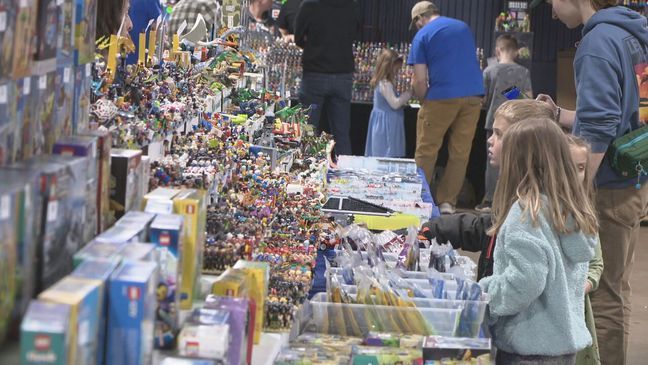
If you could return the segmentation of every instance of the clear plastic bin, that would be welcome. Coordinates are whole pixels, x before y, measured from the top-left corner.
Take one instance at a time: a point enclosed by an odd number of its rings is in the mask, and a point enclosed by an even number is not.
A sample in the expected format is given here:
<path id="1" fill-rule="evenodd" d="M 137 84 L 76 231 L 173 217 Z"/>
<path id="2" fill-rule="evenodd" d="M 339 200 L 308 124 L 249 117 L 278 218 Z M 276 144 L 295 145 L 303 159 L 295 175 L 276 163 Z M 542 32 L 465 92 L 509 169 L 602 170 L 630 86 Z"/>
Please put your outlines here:
<path id="1" fill-rule="evenodd" d="M 312 319 L 310 325 L 315 332 L 351 336 L 363 336 L 370 332 L 390 332 L 408 334 L 427 335 L 454 336 L 457 331 L 463 307 L 455 308 L 413 308 L 351 304 L 329 303 L 325 293 L 319 293 L 312 298 L 310 303 L 312 310 Z"/>

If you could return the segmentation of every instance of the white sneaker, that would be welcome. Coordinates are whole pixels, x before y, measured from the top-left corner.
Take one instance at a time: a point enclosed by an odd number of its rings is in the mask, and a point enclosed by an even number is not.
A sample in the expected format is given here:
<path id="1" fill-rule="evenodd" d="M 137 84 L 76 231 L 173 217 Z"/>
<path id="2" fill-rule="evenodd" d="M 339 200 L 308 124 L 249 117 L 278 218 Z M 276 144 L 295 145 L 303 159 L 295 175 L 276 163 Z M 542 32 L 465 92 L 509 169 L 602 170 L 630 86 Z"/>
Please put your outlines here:
<path id="1" fill-rule="evenodd" d="M 439 205 L 439 209 L 441 214 L 454 214 L 456 213 L 456 209 L 455 208 L 452 204 L 448 203 L 443 203 Z"/>

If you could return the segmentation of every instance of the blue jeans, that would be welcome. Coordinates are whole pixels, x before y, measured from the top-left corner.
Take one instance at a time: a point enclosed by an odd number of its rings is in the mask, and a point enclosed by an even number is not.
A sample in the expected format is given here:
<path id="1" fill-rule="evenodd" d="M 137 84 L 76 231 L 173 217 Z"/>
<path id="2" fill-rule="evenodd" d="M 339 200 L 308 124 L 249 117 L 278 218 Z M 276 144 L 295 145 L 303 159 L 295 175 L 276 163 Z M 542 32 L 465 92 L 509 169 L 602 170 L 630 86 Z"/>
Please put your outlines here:
<path id="1" fill-rule="evenodd" d="M 331 131 L 336 143 L 335 148 L 338 155 L 352 155 L 351 143 L 349 134 L 350 128 L 350 124 L 352 85 L 352 74 L 325 74 L 321 73 L 305 72 L 303 77 L 299 94 L 300 103 L 305 106 L 312 106 L 310 122 L 318 129 L 322 110 L 325 110 Z"/>

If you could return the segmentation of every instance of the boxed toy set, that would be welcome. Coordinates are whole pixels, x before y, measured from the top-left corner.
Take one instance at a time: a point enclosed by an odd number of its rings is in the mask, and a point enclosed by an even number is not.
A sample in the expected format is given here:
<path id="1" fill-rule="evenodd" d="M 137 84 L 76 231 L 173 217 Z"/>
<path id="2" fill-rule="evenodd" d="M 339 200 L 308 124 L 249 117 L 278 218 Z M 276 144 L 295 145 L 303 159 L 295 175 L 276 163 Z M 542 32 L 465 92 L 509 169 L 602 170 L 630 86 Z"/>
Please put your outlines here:
<path id="1" fill-rule="evenodd" d="M 229 312 L 216 309 L 206 309 L 197 309 L 193 312 L 189 323 L 184 326 L 178 337 L 178 353 L 182 356 L 186 356 L 211 359 L 217 359 L 226 362 L 230 339 L 229 326 Z"/>
<path id="2" fill-rule="evenodd" d="M 122 260 L 135 261 L 151 262 L 156 263 L 155 246 L 149 243 L 140 243 L 136 242 L 134 243 L 129 243 L 123 248 L 119 254 Z"/>
<path id="3" fill-rule="evenodd" d="M 88 177 L 86 187 L 86 200 L 87 204 L 86 211 L 86 215 L 91 215 L 94 219 L 88 217 L 87 223 L 84 227 L 84 241 L 89 242 L 98 232 L 97 212 L 98 208 L 97 202 L 98 178 L 98 159 L 97 138 L 88 136 L 68 136 L 60 139 L 53 145 L 53 153 L 58 155 L 82 157 L 86 159 Z"/>
<path id="4" fill-rule="evenodd" d="M 228 364 L 239 365 L 250 365 L 252 360 L 253 341 L 255 324 L 255 313 L 256 309 L 254 303 L 247 298 L 223 297 L 224 296 L 209 295 L 205 302 L 205 308 L 227 310 L 229 313 L 229 327 L 231 338 L 230 347 L 228 353 Z"/>
<path id="5" fill-rule="evenodd" d="M 250 282 L 249 293 L 250 298 L 256 302 L 256 325 L 254 337 L 254 343 L 257 344 L 259 343 L 264 324 L 265 298 L 267 297 L 269 281 L 269 265 L 265 262 L 256 262 L 240 260 L 234 266 L 235 269 L 239 269 L 244 271 L 248 277 Z"/>
<path id="6" fill-rule="evenodd" d="M 28 127 L 32 124 L 33 112 L 30 104 L 31 98 L 31 77 L 17 80 L 14 82 L 15 90 L 13 101 L 16 103 L 15 112 L 15 122 L 14 126 L 15 130 L 15 137 L 16 142 L 14 148 L 15 160 L 26 159 L 30 157 L 32 152 L 28 142 L 31 138 L 31 131 Z"/>
<path id="7" fill-rule="evenodd" d="M 116 242 L 96 240 L 92 241 L 82 249 L 74 255 L 74 267 L 77 268 L 86 261 L 99 259 L 108 260 L 112 260 L 119 259 L 119 254 L 128 243 L 122 242 Z"/>
<path id="8" fill-rule="evenodd" d="M 58 11 L 57 0 L 38 0 L 38 5 L 36 35 L 36 48 L 34 56 L 33 71 L 34 75 L 42 75 L 56 70 L 58 36 Z"/>
<path id="9" fill-rule="evenodd" d="M 158 214 L 150 226 L 150 240 L 155 246 L 155 252 L 160 272 L 157 293 L 158 305 L 156 319 L 156 326 L 155 347 L 163 349 L 173 348 L 180 325 L 178 317 L 179 305 L 179 293 L 182 265 L 181 250 L 183 246 L 183 217 L 179 215 L 170 215 Z"/>
<path id="10" fill-rule="evenodd" d="M 114 271 L 118 268 L 120 260 L 114 258 L 112 259 L 88 259 L 78 266 L 73 272 L 71 276 L 80 278 L 100 281 L 103 293 L 102 304 L 99 322 L 99 332 L 97 352 L 97 363 L 101 365 L 105 363 L 106 357 L 106 348 L 107 340 L 106 331 L 108 319 L 108 309 L 110 301 L 109 294 L 109 288 L 108 286 L 110 277 Z"/>
<path id="11" fill-rule="evenodd" d="M 20 347 L 20 363 L 23 365 L 40 365 L 44 364 L 61 365 L 66 365 L 70 364 L 68 357 L 69 356 L 68 347 L 72 333 L 70 324 L 72 307 L 70 305 L 39 300 L 32 300 L 21 324 Z"/>
<path id="12" fill-rule="evenodd" d="M 92 130 L 81 133 L 85 135 L 97 138 L 98 158 L 98 172 L 97 205 L 98 227 L 99 234 L 109 228 L 110 216 L 110 183 L 111 155 L 112 136 L 109 131 Z"/>
<path id="13" fill-rule="evenodd" d="M 33 77 L 32 88 L 32 101 L 35 108 L 35 116 L 33 130 L 33 134 L 34 155 L 41 155 L 45 153 L 51 153 L 53 145 L 60 136 L 59 132 L 55 127 L 56 115 L 55 110 L 56 88 L 55 82 L 56 80 L 56 71 L 52 71 Z"/>
<path id="14" fill-rule="evenodd" d="M 147 365 L 151 363 L 151 359 L 154 341 L 153 337 L 156 305 L 156 289 L 158 281 L 158 274 L 157 264 L 148 262 L 124 262 L 121 266 L 113 275 L 110 280 L 110 293 L 108 333 L 107 364 L 140 365 Z"/>
<path id="15" fill-rule="evenodd" d="M 22 0 L 18 2 L 14 0 L 15 12 L 15 22 L 13 42 L 10 46 L 13 46 L 13 52 L 6 52 L 7 48 L 3 48 L 3 56 L 8 53 L 13 55 L 13 70 L 12 75 L 15 80 L 33 75 L 32 74 L 33 46 L 35 42 L 36 32 L 36 24 L 38 13 L 37 7 L 38 5 L 38 0 Z"/>
<path id="16" fill-rule="evenodd" d="M 57 132 L 59 136 L 68 136 L 72 134 L 73 128 L 72 117 L 73 119 L 73 109 L 74 87 L 75 84 L 73 67 L 71 66 L 57 68 L 56 82 L 55 119 Z"/>
<path id="17" fill-rule="evenodd" d="M 148 242 L 150 227 L 155 217 L 155 214 L 137 211 L 129 211 L 124 215 L 115 223 L 115 227 L 118 227 L 124 230 L 132 230 L 136 233 L 134 237 L 140 242 Z"/>
<path id="18" fill-rule="evenodd" d="M 2 342 L 9 328 L 10 323 L 14 306 L 16 283 L 16 270 L 18 266 L 18 225 L 16 213 L 19 198 L 17 193 L 1 187 L 0 194 L 0 238 L 0 267 L 0 299 L 0 342 Z"/>
<path id="19" fill-rule="evenodd" d="M 11 79 L 12 74 L 13 54 L 12 50 L 13 48 L 15 23 L 16 21 L 16 5 L 14 0 L 0 0 L 0 50 L 2 50 L 0 57 L 0 80 L 6 80 Z"/>
<path id="20" fill-rule="evenodd" d="M 88 130 L 89 128 L 90 105 L 91 105 L 90 95 L 92 76 L 92 63 L 87 63 L 85 64 L 75 64 L 74 69 L 75 86 L 74 90 L 73 107 L 72 129 L 74 133 L 82 133 Z"/>
<path id="21" fill-rule="evenodd" d="M 203 191 L 192 189 L 183 189 L 179 194 L 174 197 L 174 213 L 184 216 L 184 229 L 185 235 L 183 241 L 184 246 L 182 250 L 182 272 L 180 296 L 180 308 L 185 310 L 191 308 L 193 302 L 200 294 L 200 280 L 203 257 L 203 244 L 205 240 L 206 228 L 206 197 Z"/>
<path id="22" fill-rule="evenodd" d="M 97 6 L 98 0 L 75 0 L 76 7 L 75 20 L 76 29 L 75 30 L 76 43 L 75 56 L 75 65 L 83 65 L 94 61 L 96 28 Z"/>
<path id="23" fill-rule="evenodd" d="M 172 214 L 174 209 L 173 204 L 173 198 L 179 194 L 181 190 L 169 188 L 164 188 L 160 187 L 145 195 L 143 201 L 142 208 L 144 211 L 159 214 Z"/>
<path id="24" fill-rule="evenodd" d="M 74 59 L 76 27 L 75 22 L 75 15 L 76 11 L 75 0 L 58 0 L 57 3 L 59 5 L 57 11 L 58 30 L 57 43 L 57 66 L 60 67 L 73 65 Z"/>
<path id="25" fill-rule="evenodd" d="M 142 154 L 140 150 L 134 150 L 112 149 L 111 154 L 111 183 L 110 181 L 111 190 L 110 197 L 115 219 L 119 219 L 126 212 L 138 207 L 141 201 L 141 184 L 140 167 Z"/>
<path id="26" fill-rule="evenodd" d="M 102 305 L 104 300 L 103 283 L 99 280 L 84 279 L 76 277 L 67 276 L 57 283 L 39 295 L 39 300 L 54 303 L 64 304 L 70 306 L 69 327 L 68 358 L 69 364 L 87 364 L 92 365 L 97 364 L 98 355 L 100 322 L 102 311 Z"/>

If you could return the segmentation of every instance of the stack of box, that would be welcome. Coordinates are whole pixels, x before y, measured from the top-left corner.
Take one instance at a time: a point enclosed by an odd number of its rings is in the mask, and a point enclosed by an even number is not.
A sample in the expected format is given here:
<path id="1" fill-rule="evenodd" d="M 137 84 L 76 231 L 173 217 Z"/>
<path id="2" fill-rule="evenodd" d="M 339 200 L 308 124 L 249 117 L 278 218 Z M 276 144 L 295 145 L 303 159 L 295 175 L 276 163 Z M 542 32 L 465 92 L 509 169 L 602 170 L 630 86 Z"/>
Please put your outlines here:
<path id="1" fill-rule="evenodd" d="M 39 155 L 51 152 L 54 143 L 60 135 L 57 135 L 58 131 L 55 130 L 55 109 L 56 87 L 55 83 L 56 77 L 56 71 L 52 71 L 32 78 L 32 89 L 31 98 L 35 111 L 33 118 L 32 132 L 33 150 L 34 155 Z"/>
<path id="2" fill-rule="evenodd" d="M 248 277 L 250 283 L 249 292 L 250 299 L 254 300 L 256 303 L 256 324 L 254 338 L 254 343 L 259 344 L 261 333 L 263 329 L 265 305 L 265 299 L 268 295 L 269 275 L 269 267 L 268 263 L 239 260 L 235 265 L 233 269 L 239 269 L 244 271 Z"/>
<path id="3" fill-rule="evenodd" d="M 136 365 L 145 365 L 150 364 L 152 355 L 156 302 L 156 289 L 158 281 L 158 274 L 157 264 L 148 262 L 124 262 L 120 268 L 114 273 L 110 280 L 110 293 L 108 335 L 107 364 Z"/>
<path id="4" fill-rule="evenodd" d="M 23 365 L 35 365 L 46 364 L 65 365 L 70 364 L 68 357 L 68 353 L 71 333 L 70 328 L 71 305 L 35 300 L 31 303 L 21 325 L 20 348 L 20 363 Z"/>
<path id="5" fill-rule="evenodd" d="M 229 312 L 224 310 L 202 308 L 204 309 L 197 309 L 193 312 L 189 323 L 184 326 L 178 338 L 178 353 L 182 356 L 186 356 L 211 359 L 217 359 L 226 362 L 230 339 L 229 324 Z"/>
<path id="6" fill-rule="evenodd" d="M 140 206 L 143 193 L 141 190 L 141 160 L 142 154 L 140 150 L 133 150 L 113 149 L 111 152 L 111 190 L 110 194 L 111 204 L 114 210 L 115 219 L 118 219 L 128 211 Z"/>
<path id="7" fill-rule="evenodd" d="M 156 247 L 156 254 L 160 272 L 160 280 L 158 286 L 158 311 L 159 315 L 156 319 L 156 333 L 155 344 L 156 348 L 166 349 L 174 347 L 179 327 L 178 313 L 179 309 L 179 293 L 182 265 L 181 249 L 183 245 L 183 217 L 179 215 L 170 215 L 158 214 L 151 225 L 150 240 Z"/>
<path id="8" fill-rule="evenodd" d="M 38 0 L 21 0 L 15 8 L 15 20 L 13 46 L 13 60 L 12 62 L 13 70 L 12 74 L 14 79 L 29 77 L 32 73 L 33 47 L 35 43 L 35 33 L 37 17 L 37 13 Z"/>
<path id="9" fill-rule="evenodd" d="M 92 241 L 81 250 L 74 255 L 74 267 L 77 268 L 86 261 L 99 259 L 106 260 L 119 260 L 119 254 L 128 243 L 122 242 L 98 241 L 96 240 Z"/>
<path id="10" fill-rule="evenodd" d="M 124 248 L 119 252 L 119 256 L 122 260 L 127 261 L 136 261 L 157 263 L 156 253 L 155 250 L 155 246 L 149 243 L 142 243 L 137 242 L 133 243 L 126 244 Z"/>
<path id="11" fill-rule="evenodd" d="M 50 288 L 39 295 L 39 300 L 53 303 L 64 304 L 70 306 L 69 327 L 68 358 L 69 364 L 97 364 L 99 344 L 99 332 L 102 310 L 101 306 L 104 300 L 103 283 L 99 280 L 84 279 L 76 277 L 67 276 Z"/>
<path id="12" fill-rule="evenodd" d="M 16 284 L 16 269 L 18 265 L 18 225 L 16 213 L 16 209 L 18 202 L 18 194 L 7 191 L 0 191 L 0 237 L 3 237 L 0 241 L 0 275 L 0 343 L 3 341 L 7 331 L 8 331 L 14 305 Z"/>
<path id="13" fill-rule="evenodd" d="M 255 328 L 255 315 L 256 307 L 254 303 L 247 298 L 239 298 L 210 295 L 206 298 L 205 308 L 214 309 L 220 309 L 229 311 L 229 328 L 231 337 L 231 341 L 228 356 L 228 364 L 239 365 L 250 365 L 252 360 L 253 340 Z"/>

